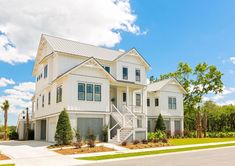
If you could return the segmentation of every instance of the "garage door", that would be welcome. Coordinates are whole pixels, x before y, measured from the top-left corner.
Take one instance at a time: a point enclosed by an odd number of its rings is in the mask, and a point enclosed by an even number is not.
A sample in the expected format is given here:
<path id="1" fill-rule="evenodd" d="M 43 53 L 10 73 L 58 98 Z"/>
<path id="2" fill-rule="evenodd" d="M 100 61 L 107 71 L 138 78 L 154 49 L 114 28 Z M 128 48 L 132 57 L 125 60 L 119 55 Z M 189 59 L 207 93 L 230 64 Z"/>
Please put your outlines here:
<path id="1" fill-rule="evenodd" d="M 49 128 L 48 141 L 50 142 L 54 142 L 54 138 L 56 130 L 56 123 L 54 122 L 50 122 L 49 124 Z"/>
<path id="2" fill-rule="evenodd" d="M 93 130 L 94 134 L 95 134 L 97 139 L 102 139 L 102 134 L 103 122 L 103 118 L 78 118 L 78 123 L 77 121 L 78 126 L 77 126 L 79 130 L 83 140 L 84 139 L 85 139 L 87 135 L 88 131 L 89 128 Z"/>

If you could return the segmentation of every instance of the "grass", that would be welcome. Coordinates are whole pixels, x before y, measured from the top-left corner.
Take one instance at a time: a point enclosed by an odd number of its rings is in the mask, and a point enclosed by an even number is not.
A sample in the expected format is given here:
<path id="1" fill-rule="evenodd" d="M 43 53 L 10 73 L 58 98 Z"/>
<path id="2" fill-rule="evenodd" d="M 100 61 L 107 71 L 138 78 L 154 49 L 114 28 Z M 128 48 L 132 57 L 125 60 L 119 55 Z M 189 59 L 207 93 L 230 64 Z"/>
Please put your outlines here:
<path id="1" fill-rule="evenodd" d="M 152 155 L 161 154 L 177 152 L 190 151 L 194 150 L 207 149 L 223 147 L 235 146 L 235 143 L 230 143 L 232 144 L 215 145 L 206 146 L 196 147 L 185 148 L 175 149 L 162 150 L 158 150 L 143 152 L 124 153 L 120 154 L 106 155 L 100 156 L 86 157 L 78 158 L 76 159 L 89 160 L 104 160 L 108 159 L 123 158 L 134 157 L 141 156 Z"/>
<path id="2" fill-rule="evenodd" d="M 0 166 L 15 166 L 15 164 L 0 164 Z"/>
<path id="3" fill-rule="evenodd" d="M 199 138 L 201 139 L 197 138 L 191 138 L 175 139 L 170 139 L 169 142 L 172 146 L 173 145 L 177 146 L 182 145 L 198 144 L 209 143 L 220 142 L 235 141 L 235 140 L 234 136 L 233 138 Z"/>

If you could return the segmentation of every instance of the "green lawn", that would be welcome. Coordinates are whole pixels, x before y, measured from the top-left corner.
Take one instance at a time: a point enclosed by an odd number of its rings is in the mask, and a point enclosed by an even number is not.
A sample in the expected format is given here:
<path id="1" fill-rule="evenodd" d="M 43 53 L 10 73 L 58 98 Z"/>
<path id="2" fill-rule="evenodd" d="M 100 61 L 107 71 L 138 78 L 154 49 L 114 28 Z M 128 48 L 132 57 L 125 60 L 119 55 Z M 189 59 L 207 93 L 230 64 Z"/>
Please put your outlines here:
<path id="1" fill-rule="evenodd" d="M 235 138 L 184 138 L 182 139 L 170 139 L 169 142 L 172 146 L 173 145 L 177 146 L 182 145 L 197 144 L 210 143 L 219 142 L 234 141 L 235 141 Z"/>
<path id="2" fill-rule="evenodd" d="M 190 151 L 195 150 L 206 149 L 222 147 L 235 146 L 235 143 L 231 143 L 233 144 L 216 145 L 205 146 L 197 147 L 183 148 L 177 149 L 159 150 L 144 152 L 126 153 L 110 155 L 97 156 L 89 157 L 78 158 L 76 159 L 87 160 L 102 160 L 109 159 L 122 158 L 133 157 L 140 156 L 151 155 L 160 154 L 176 152 Z"/>
<path id="3" fill-rule="evenodd" d="M 0 166 L 15 166 L 15 164 L 0 164 Z"/>

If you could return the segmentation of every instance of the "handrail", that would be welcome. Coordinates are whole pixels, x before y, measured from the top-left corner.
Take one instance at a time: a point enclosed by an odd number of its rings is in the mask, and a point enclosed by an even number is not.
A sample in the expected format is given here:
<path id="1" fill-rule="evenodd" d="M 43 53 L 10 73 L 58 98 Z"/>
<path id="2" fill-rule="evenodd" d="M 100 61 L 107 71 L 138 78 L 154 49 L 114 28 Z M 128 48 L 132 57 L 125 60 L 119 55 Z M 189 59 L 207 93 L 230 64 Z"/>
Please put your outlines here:
<path id="1" fill-rule="evenodd" d="M 114 104 L 112 104 L 112 108 L 113 106 L 117 112 L 123 117 L 123 115 Z"/>
<path id="2" fill-rule="evenodd" d="M 125 109 L 132 115 L 133 115 L 135 119 L 137 119 L 136 115 L 130 110 L 129 109 L 126 105 L 124 105 Z"/>

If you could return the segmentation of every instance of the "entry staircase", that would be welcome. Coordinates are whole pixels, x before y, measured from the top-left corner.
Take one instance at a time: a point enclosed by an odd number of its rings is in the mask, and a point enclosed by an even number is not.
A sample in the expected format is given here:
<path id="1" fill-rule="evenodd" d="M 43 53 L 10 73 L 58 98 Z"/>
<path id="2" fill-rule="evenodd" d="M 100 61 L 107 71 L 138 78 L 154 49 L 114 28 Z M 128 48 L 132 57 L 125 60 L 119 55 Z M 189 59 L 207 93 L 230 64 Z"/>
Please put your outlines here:
<path id="1" fill-rule="evenodd" d="M 127 140 L 135 131 L 135 129 L 137 126 L 137 118 L 136 116 L 127 105 L 123 105 L 122 111 L 120 111 L 113 103 L 111 106 L 111 115 L 113 119 L 117 122 L 110 130 L 109 128 L 109 142 L 116 144 L 122 143 L 122 142 Z M 117 133 L 111 139 L 111 135 L 112 131 L 116 129 L 117 127 L 121 127 L 117 129 Z"/>

